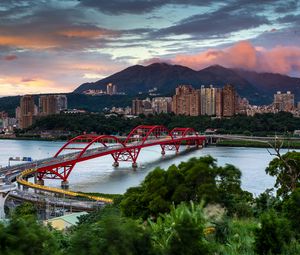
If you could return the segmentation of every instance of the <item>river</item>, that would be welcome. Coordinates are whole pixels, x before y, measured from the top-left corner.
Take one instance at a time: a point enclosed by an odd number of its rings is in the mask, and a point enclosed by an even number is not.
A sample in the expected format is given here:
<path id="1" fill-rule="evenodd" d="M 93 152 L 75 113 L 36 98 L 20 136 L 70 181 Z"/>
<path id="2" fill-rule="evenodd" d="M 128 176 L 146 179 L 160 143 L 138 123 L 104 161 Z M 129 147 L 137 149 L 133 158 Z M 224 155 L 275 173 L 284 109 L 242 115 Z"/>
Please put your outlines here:
<path id="1" fill-rule="evenodd" d="M 162 157 L 160 153 L 160 147 L 149 147 L 142 150 L 138 159 L 139 167 L 135 170 L 131 169 L 131 164 L 126 162 L 120 162 L 120 166 L 117 168 L 112 167 L 113 160 L 111 156 L 104 157 L 82 162 L 76 165 L 69 177 L 70 189 L 75 191 L 94 192 L 112 193 L 116 194 L 125 192 L 127 188 L 138 185 L 153 168 L 160 167 L 165 169 L 174 164 L 178 164 L 183 161 L 187 161 L 190 157 L 198 157 L 210 155 L 217 159 L 217 164 L 221 165 L 232 164 L 238 167 L 242 173 L 242 188 L 252 193 L 257 196 L 268 188 L 272 188 L 274 184 L 274 178 L 269 176 L 265 173 L 265 169 L 273 157 L 269 153 L 265 148 L 221 147 L 214 147 L 212 146 L 201 149 L 188 152 L 182 152 L 177 156 L 172 152 L 167 152 L 166 156 Z M 35 160 L 53 156 L 65 142 L 35 141 L 13 140 L 0 140 L 0 165 L 4 166 L 8 165 L 8 157 L 31 157 Z M 52 186 L 60 187 L 60 181 L 54 180 L 47 180 L 44 184 Z M 11 162 L 11 164 L 16 164 L 19 162 Z"/>

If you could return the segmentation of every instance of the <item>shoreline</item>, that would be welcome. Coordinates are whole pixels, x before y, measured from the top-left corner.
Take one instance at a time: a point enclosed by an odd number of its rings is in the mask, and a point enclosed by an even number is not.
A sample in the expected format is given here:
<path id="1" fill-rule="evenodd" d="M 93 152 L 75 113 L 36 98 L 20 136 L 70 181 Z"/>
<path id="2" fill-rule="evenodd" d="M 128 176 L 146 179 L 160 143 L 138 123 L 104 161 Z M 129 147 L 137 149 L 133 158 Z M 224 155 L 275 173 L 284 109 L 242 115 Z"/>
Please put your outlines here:
<path id="1" fill-rule="evenodd" d="M 243 140 L 238 140 L 240 141 L 234 140 L 224 140 L 216 143 L 216 146 L 219 147 L 240 147 L 259 148 L 272 148 L 270 145 L 264 142 L 253 141 Z M 300 149 L 300 142 L 290 141 L 286 141 L 282 144 L 281 148 L 286 149 Z M 272 143 L 273 145 L 275 144 L 273 143 Z"/>
<path id="2" fill-rule="evenodd" d="M 22 140 L 27 141 L 25 140 L 32 141 L 56 141 L 65 142 L 69 140 L 67 139 L 51 138 L 47 138 L 31 137 L 0 137 L 0 140 Z"/>

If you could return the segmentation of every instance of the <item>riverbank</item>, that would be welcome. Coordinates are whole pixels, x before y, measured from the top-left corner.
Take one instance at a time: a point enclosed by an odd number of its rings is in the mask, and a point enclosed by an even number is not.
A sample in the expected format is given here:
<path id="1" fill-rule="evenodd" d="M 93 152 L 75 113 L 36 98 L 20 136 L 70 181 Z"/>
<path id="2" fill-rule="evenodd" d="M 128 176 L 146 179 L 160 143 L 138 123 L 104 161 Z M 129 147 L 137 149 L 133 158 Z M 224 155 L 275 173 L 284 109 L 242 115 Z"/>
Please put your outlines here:
<path id="1" fill-rule="evenodd" d="M 113 199 L 114 203 L 118 203 L 118 201 L 120 201 L 122 199 L 123 195 L 121 194 L 113 194 L 107 193 L 91 192 L 87 192 L 77 191 L 77 192 L 82 194 L 89 195 L 93 196 L 106 198 L 111 199 Z"/>
<path id="2" fill-rule="evenodd" d="M 241 140 L 221 140 L 223 141 L 218 141 L 216 144 L 216 146 L 232 147 L 244 147 L 263 148 L 271 148 L 271 146 L 274 147 L 275 143 L 273 142 L 268 143 L 264 142 L 257 141 Z M 281 147 L 281 148 L 290 149 L 300 149 L 300 142 L 296 141 L 284 141 Z M 281 143 L 278 144 L 281 145 Z"/>
<path id="3" fill-rule="evenodd" d="M 64 138 L 42 138 L 38 136 L 13 136 L 15 137 L 9 136 L 0 136 L 0 140 L 23 140 L 27 141 L 25 140 L 34 141 L 60 141 L 65 142 L 63 141 L 68 141 L 68 139 L 66 138 L 62 139 Z"/>

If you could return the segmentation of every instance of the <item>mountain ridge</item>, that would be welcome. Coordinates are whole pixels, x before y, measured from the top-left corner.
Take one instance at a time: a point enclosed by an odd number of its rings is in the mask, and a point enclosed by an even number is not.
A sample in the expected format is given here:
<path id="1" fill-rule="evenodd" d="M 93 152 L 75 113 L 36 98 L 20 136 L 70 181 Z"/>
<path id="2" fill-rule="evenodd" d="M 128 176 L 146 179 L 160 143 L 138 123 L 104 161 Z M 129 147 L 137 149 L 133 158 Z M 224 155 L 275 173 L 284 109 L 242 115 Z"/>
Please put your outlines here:
<path id="1" fill-rule="evenodd" d="M 195 88 L 199 88 L 203 85 L 207 86 L 211 84 L 215 87 L 222 87 L 226 84 L 232 84 L 236 89 L 240 96 L 248 98 L 251 104 L 270 104 L 273 99 L 273 94 L 279 90 L 284 92 L 290 90 L 300 101 L 300 78 L 290 77 L 286 75 L 269 73 L 258 73 L 253 71 L 249 71 L 241 69 L 227 68 L 220 65 L 209 66 L 198 71 L 181 65 L 173 65 L 166 63 L 154 63 L 147 66 L 139 65 L 134 65 L 126 68 L 101 80 L 95 82 L 82 84 L 73 91 L 73 93 L 83 93 L 83 91 L 90 89 L 100 89 L 105 90 L 106 86 L 110 82 L 117 85 L 119 91 L 125 92 L 130 95 L 138 94 L 139 91 L 144 93 L 153 88 L 157 87 L 159 93 L 163 95 L 166 94 L 174 94 L 177 86 L 181 84 L 187 84 L 191 85 Z"/>

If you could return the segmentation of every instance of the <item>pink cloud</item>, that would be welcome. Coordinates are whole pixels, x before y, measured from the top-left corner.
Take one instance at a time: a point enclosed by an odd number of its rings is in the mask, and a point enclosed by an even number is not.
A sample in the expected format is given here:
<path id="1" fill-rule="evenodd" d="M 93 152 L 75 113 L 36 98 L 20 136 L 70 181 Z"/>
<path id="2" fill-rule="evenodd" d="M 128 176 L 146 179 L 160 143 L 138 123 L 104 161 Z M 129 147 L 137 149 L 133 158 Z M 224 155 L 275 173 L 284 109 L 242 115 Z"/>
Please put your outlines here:
<path id="1" fill-rule="evenodd" d="M 149 65 L 155 63 L 167 63 L 172 61 L 168 60 L 165 60 L 161 58 L 157 57 L 148 59 L 140 61 L 139 60 L 139 64 L 146 65 L 144 66 Z"/>
<path id="2" fill-rule="evenodd" d="M 15 55 L 8 55 L 4 57 L 4 60 L 8 61 L 12 61 L 17 59 L 17 56 Z"/>
<path id="3" fill-rule="evenodd" d="M 177 55 L 175 58 L 171 59 L 171 63 L 183 65 L 199 70 L 208 66 L 218 64 L 230 68 L 242 68 L 247 70 L 251 70 L 259 72 L 267 72 L 287 74 L 294 73 L 300 73 L 300 47 L 282 46 L 278 46 L 269 50 L 261 47 L 256 47 L 247 41 L 241 41 L 230 47 L 222 49 L 212 49 L 193 55 Z"/>
<path id="4" fill-rule="evenodd" d="M 29 78 L 23 78 L 22 77 L 21 82 L 31 82 L 35 81 L 35 79 Z"/>

